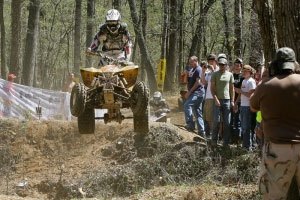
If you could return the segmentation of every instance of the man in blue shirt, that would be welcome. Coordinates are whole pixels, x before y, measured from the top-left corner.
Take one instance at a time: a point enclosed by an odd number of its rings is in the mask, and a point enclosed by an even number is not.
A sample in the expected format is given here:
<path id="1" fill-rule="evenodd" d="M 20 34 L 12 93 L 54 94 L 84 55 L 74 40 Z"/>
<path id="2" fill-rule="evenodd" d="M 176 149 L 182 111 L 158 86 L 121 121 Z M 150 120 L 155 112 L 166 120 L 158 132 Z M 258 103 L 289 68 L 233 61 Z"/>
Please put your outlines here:
<path id="1" fill-rule="evenodd" d="M 198 62 L 198 58 L 196 56 L 192 56 L 189 60 L 189 65 L 193 68 L 189 71 L 188 78 L 188 91 L 185 96 L 186 100 L 184 104 L 184 108 L 186 125 L 185 127 L 192 132 L 195 128 L 195 122 L 196 122 L 197 127 L 198 129 L 198 133 L 200 136 L 204 136 L 205 134 L 204 124 L 202 112 L 202 105 L 205 93 L 204 88 L 201 82 L 201 76 L 202 70 Z M 196 121 L 194 122 L 193 118 L 193 113 Z"/>

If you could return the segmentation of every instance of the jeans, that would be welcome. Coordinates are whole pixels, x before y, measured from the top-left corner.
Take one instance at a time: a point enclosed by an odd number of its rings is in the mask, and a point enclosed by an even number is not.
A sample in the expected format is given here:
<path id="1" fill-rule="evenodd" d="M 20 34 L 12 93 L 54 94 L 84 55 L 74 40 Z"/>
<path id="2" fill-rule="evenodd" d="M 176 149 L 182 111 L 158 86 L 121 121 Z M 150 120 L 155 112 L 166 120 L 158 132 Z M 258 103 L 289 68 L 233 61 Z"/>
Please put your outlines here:
<path id="1" fill-rule="evenodd" d="M 238 142 L 241 136 L 241 128 L 240 111 L 240 102 L 238 102 L 237 107 L 238 105 L 238 110 L 237 112 L 231 111 L 231 119 L 230 123 L 231 127 L 231 134 L 232 134 L 231 136 L 232 142 Z"/>
<path id="2" fill-rule="evenodd" d="M 198 130 L 198 134 L 202 136 L 204 135 L 205 131 L 203 118 L 202 109 L 202 103 L 204 99 L 204 93 L 200 92 L 195 92 L 191 94 L 185 102 L 184 105 L 185 120 L 188 128 L 191 129 L 195 129 L 195 124 L 193 118 L 193 113 L 195 118 L 195 119 Z"/>
<path id="3" fill-rule="evenodd" d="M 240 112 L 241 116 L 241 123 L 243 139 L 243 147 L 249 149 L 251 146 L 251 136 L 250 138 L 251 130 L 251 116 L 250 107 L 248 106 L 241 106 Z"/>
<path id="4" fill-rule="evenodd" d="M 223 146 L 225 146 L 229 145 L 230 133 L 230 119 L 231 115 L 230 106 L 230 100 L 228 99 L 219 99 L 220 103 L 220 107 L 214 105 L 214 119 L 213 124 L 212 141 L 213 143 L 217 143 L 218 137 L 219 128 L 220 128 L 221 116 L 222 114 L 222 119 L 224 124 L 223 141 Z"/>

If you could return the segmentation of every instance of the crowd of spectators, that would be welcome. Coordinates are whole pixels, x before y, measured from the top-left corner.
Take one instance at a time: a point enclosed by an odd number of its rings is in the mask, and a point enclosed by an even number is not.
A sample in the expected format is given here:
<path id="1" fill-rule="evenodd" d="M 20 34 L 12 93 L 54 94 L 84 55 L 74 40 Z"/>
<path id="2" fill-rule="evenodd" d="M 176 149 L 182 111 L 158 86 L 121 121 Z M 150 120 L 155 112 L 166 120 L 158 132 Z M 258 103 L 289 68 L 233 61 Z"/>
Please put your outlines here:
<path id="1" fill-rule="evenodd" d="M 244 64 L 242 58 L 236 58 L 231 67 L 226 55 L 222 53 L 218 55 L 212 54 L 208 55 L 205 61 L 199 62 L 197 57 L 193 56 L 189 58 L 189 63 L 185 70 L 187 74 L 187 93 L 184 105 L 185 120 L 186 124 L 186 129 L 192 131 L 196 131 L 198 135 L 211 141 L 212 145 L 216 146 L 220 141 L 225 148 L 232 144 L 242 145 L 243 148 L 250 151 L 260 145 L 260 141 L 255 136 L 255 130 L 258 130 L 259 120 L 259 115 L 257 118 L 257 112 L 252 112 L 250 108 L 250 97 L 261 80 L 264 68 L 262 64 L 256 65 L 256 70 L 249 65 Z"/>

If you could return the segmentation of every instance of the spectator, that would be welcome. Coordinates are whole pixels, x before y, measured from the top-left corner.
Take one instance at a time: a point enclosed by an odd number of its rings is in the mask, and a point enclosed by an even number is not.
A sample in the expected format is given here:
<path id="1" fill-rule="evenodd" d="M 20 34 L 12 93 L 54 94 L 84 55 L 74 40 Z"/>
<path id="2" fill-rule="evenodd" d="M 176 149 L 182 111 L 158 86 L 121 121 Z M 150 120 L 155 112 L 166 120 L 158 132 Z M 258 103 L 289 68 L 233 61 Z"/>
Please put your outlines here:
<path id="1" fill-rule="evenodd" d="M 11 117 L 13 115 L 12 112 L 12 107 L 14 95 L 13 83 L 16 77 L 16 75 L 12 73 L 11 72 L 8 76 L 7 81 L 3 88 L 6 94 L 6 95 L 3 100 L 4 100 L 3 105 L 3 116 L 6 117 Z"/>
<path id="2" fill-rule="evenodd" d="M 235 105 L 234 109 L 231 110 L 231 121 L 230 119 L 231 131 L 232 135 L 231 136 L 232 142 L 238 144 L 241 134 L 241 129 L 240 110 L 240 104 L 241 106 L 240 98 L 238 98 L 240 91 L 241 86 L 244 78 L 242 74 L 242 69 L 243 63 L 242 59 L 238 58 L 234 61 L 234 65 L 232 71 L 234 79 L 234 83 L 235 97 L 234 102 L 235 100 Z"/>
<path id="3" fill-rule="evenodd" d="M 75 80 L 74 73 L 69 73 L 69 75 L 68 75 L 66 83 L 65 83 L 63 88 L 63 92 L 67 92 L 71 93 L 72 89 L 75 84 Z"/>
<path id="4" fill-rule="evenodd" d="M 240 108 L 241 123 L 243 140 L 243 147 L 248 150 L 251 150 L 251 143 L 253 142 L 251 138 L 251 114 L 249 100 L 256 87 L 256 83 L 254 79 L 251 76 L 253 75 L 254 69 L 249 65 L 245 65 L 243 68 L 242 72 L 244 80 L 243 79 L 239 95 L 240 99 L 241 99 Z M 237 108 L 237 103 L 235 103 L 235 111 Z"/>
<path id="5" fill-rule="evenodd" d="M 296 177 L 298 188 L 300 191 L 300 164 L 299 160 L 300 154 L 300 108 L 299 104 L 300 100 L 300 75 L 295 73 L 295 67 L 296 63 L 295 54 L 291 48 L 285 47 L 276 50 L 276 55 L 270 66 L 270 79 L 263 82 L 257 87 L 253 95 L 250 99 L 250 104 L 253 110 L 260 110 L 263 118 L 263 125 L 264 143 L 262 155 L 262 162 L 259 183 L 259 190 L 263 195 L 263 199 L 286 199 L 289 188 L 293 177 Z"/>
<path id="6" fill-rule="evenodd" d="M 221 114 L 223 121 L 224 125 L 223 142 L 223 146 L 226 147 L 229 145 L 230 133 L 230 108 L 234 106 L 234 84 L 233 86 L 234 81 L 233 74 L 227 70 L 228 64 L 227 60 L 224 58 L 219 58 L 218 62 L 220 70 L 213 73 L 211 79 L 211 92 L 214 99 L 214 119 L 213 123 L 212 142 L 213 146 L 217 144 L 218 136 L 218 131 L 220 126 L 221 118 Z"/>
<path id="7" fill-rule="evenodd" d="M 187 65 L 184 69 L 185 70 L 181 73 L 180 80 L 180 97 L 178 99 L 178 106 L 179 110 L 183 110 L 183 106 L 185 102 L 186 98 L 185 100 L 185 95 L 187 92 L 188 87 L 187 89 L 188 78 L 189 74 L 192 68 L 192 67 Z"/>
<path id="8" fill-rule="evenodd" d="M 211 54 L 207 57 L 207 61 L 208 63 L 206 72 L 202 71 L 201 79 L 203 83 L 204 84 L 205 84 L 207 88 L 206 91 L 204 107 L 204 111 L 203 115 L 204 119 L 207 123 L 208 124 L 208 128 L 206 130 L 206 136 L 209 137 L 210 137 L 212 129 L 213 121 L 213 114 L 214 102 L 213 97 L 211 91 L 211 77 L 214 71 L 216 71 L 217 64 L 217 60 L 216 55 L 212 54 Z"/>
<path id="9" fill-rule="evenodd" d="M 204 97 L 204 92 L 205 94 L 204 88 L 201 82 L 200 77 L 202 72 L 198 62 L 198 58 L 196 56 L 192 56 L 189 60 L 189 63 L 192 68 L 192 69 L 189 74 L 188 81 L 188 91 L 185 96 L 186 102 L 185 100 L 184 107 L 186 125 L 186 129 L 192 131 L 195 129 L 195 124 L 193 118 L 193 113 L 195 118 L 195 119 L 198 130 L 198 134 L 201 136 L 205 136 L 204 121 L 203 122 L 202 109 L 202 104 Z"/>

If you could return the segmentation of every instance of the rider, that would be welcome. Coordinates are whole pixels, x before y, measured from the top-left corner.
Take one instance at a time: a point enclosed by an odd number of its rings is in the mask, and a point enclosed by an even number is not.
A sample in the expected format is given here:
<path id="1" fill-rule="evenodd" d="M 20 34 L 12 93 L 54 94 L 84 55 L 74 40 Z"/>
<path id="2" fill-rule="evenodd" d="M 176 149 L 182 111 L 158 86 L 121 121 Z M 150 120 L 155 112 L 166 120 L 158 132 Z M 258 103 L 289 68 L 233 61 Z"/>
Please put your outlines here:
<path id="1" fill-rule="evenodd" d="M 99 45 L 102 44 L 102 50 L 105 56 L 120 60 L 124 60 L 129 61 L 131 53 L 131 46 L 132 46 L 129 32 L 128 32 L 126 23 L 120 23 L 121 17 L 119 11 L 115 9 L 112 9 L 107 12 L 105 19 L 106 20 L 104 24 L 100 25 L 98 33 L 94 37 L 93 41 L 88 49 L 88 51 L 94 52 L 97 51 Z"/>
<path id="2" fill-rule="evenodd" d="M 163 114 L 169 113 L 170 111 L 168 104 L 167 104 L 165 99 L 162 98 L 162 96 L 161 92 L 157 91 L 155 93 L 154 91 L 153 97 L 150 101 L 149 103 L 151 107 L 152 107 L 156 117 L 158 117 L 162 115 Z"/>

